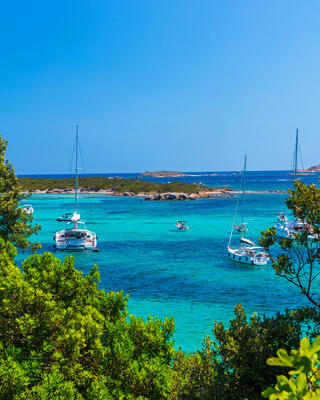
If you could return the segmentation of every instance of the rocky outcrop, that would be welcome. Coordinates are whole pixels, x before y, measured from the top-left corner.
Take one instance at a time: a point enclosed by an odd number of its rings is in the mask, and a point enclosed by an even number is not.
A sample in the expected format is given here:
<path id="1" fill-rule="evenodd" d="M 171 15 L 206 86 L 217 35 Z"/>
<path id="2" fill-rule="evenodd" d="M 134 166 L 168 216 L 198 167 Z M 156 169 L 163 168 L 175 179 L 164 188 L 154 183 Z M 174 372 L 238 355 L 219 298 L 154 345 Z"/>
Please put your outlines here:
<path id="1" fill-rule="evenodd" d="M 297 172 L 320 172 L 320 165 L 314 165 L 316 166 L 312 166 L 309 168 L 304 170 L 300 170 Z"/>
<path id="2" fill-rule="evenodd" d="M 205 192 L 193 193 L 189 194 L 183 193 L 161 193 L 163 194 L 158 193 L 148 194 L 143 196 L 145 200 L 150 201 L 174 201 L 195 200 L 201 198 L 208 198 L 227 197 L 231 197 L 233 196 L 229 193 L 219 192 L 216 191 L 212 192 L 207 192 L 203 191 Z"/>

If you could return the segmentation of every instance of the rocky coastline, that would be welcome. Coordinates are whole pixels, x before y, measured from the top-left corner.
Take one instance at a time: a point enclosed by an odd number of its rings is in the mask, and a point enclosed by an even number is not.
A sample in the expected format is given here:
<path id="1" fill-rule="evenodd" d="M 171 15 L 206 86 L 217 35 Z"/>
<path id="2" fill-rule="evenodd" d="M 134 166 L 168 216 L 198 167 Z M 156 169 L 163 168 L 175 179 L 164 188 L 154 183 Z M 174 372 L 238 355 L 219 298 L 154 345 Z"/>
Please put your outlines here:
<path id="1" fill-rule="evenodd" d="M 314 165 L 307 169 L 298 170 L 297 172 L 300 173 L 319 173 L 320 171 L 320 165 Z"/>

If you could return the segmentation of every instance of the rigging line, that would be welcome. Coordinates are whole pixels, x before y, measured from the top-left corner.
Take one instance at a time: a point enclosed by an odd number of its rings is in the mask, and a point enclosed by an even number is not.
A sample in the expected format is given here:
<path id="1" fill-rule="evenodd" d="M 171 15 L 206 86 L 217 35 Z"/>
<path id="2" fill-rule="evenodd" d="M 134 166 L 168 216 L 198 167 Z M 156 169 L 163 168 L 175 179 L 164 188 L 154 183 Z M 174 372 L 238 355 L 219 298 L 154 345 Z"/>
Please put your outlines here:
<path id="1" fill-rule="evenodd" d="M 302 169 L 304 169 L 304 165 L 302 155 L 300 144 L 298 148 L 300 158 L 301 164 Z"/>
<path id="2" fill-rule="evenodd" d="M 238 195 L 236 203 L 236 205 L 233 219 L 232 226 L 229 238 L 228 246 L 229 248 L 231 243 L 232 237 L 232 235 L 233 231 L 236 218 L 237 214 L 238 207 L 239 203 L 240 195 Z M 240 189 L 241 191 L 241 188 Z"/>
<path id="3" fill-rule="evenodd" d="M 72 165 L 75 151 L 76 143 L 77 142 L 74 142 L 73 149 L 69 165 L 69 171 L 73 171 Z"/>
<path id="4" fill-rule="evenodd" d="M 229 238 L 228 247 L 230 247 L 235 222 L 240 199 L 240 193 L 239 194 L 237 198 L 235 210 L 233 220 L 232 226 Z M 241 181 L 240 186 L 240 190 L 238 191 L 241 192 L 243 188 L 243 182 L 244 174 L 242 173 Z"/>
<path id="5" fill-rule="evenodd" d="M 80 156 L 82 164 L 82 170 L 85 171 L 85 167 L 83 155 L 80 143 L 80 140 L 79 142 L 79 148 Z"/>

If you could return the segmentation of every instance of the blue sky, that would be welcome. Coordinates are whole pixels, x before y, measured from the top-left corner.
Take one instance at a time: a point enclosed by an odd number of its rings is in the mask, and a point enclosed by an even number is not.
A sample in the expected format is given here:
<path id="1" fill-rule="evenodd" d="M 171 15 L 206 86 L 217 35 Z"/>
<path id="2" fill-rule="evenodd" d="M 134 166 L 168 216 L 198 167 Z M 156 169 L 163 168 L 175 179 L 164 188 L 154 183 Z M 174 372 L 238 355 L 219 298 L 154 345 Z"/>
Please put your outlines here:
<path id="1" fill-rule="evenodd" d="M 37 1 L 27 2 L 18 0 L 14 2 L 2 2 L 0 32 L 0 132 L 9 139 L 8 155 L 19 173 L 66 173 L 68 169 L 74 141 L 75 124 L 79 124 L 80 139 L 85 161 L 86 172 L 133 172 L 164 169 L 185 171 L 236 170 L 242 167 L 244 152 L 248 157 L 248 170 L 289 169 L 291 161 L 296 127 L 301 130 L 301 148 L 305 167 L 319 163 L 320 127 L 320 44 L 320 1 L 274 0 L 196 0 L 119 0 Z"/>

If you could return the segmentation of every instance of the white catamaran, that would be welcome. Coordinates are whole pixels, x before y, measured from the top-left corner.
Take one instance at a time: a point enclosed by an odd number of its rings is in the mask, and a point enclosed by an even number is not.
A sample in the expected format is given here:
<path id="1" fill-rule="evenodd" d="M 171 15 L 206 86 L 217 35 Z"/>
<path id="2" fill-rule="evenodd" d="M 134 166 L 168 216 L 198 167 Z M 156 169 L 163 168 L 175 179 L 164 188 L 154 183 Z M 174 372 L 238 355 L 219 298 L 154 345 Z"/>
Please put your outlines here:
<path id="1" fill-rule="evenodd" d="M 269 256 L 265 249 L 259 246 L 256 246 L 251 240 L 244 237 L 244 233 L 248 232 L 247 223 L 244 222 L 245 189 L 246 160 L 246 156 L 245 155 L 244 163 L 244 167 L 242 175 L 241 185 L 242 195 L 242 208 L 241 223 L 235 225 L 239 203 L 240 195 L 237 199 L 233 222 L 228 245 L 227 247 L 228 255 L 232 261 L 244 264 L 259 265 L 266 265 L 269 260 Z M 235 230 L 241 233 L 240 244 L 239 246 L 231 246 L 232 241 L 233 231 Z"/>
<path id="2" fill-rule="evenodd" d="M 66 214 L 56 220 L 67 222 L 71 227 L 61 230 L 55 233 L 54 239 L 54 248 L 61 250 L 97 250 L 97 241 L 98 239 L 96 233 L 86 229 L 85 223 L 80 220 L 80 215 L 77 211 L 78 205 L 78 124 L 76 127 L 76 159 L 75 182 L 75 210 L 73 214 Z"/>

